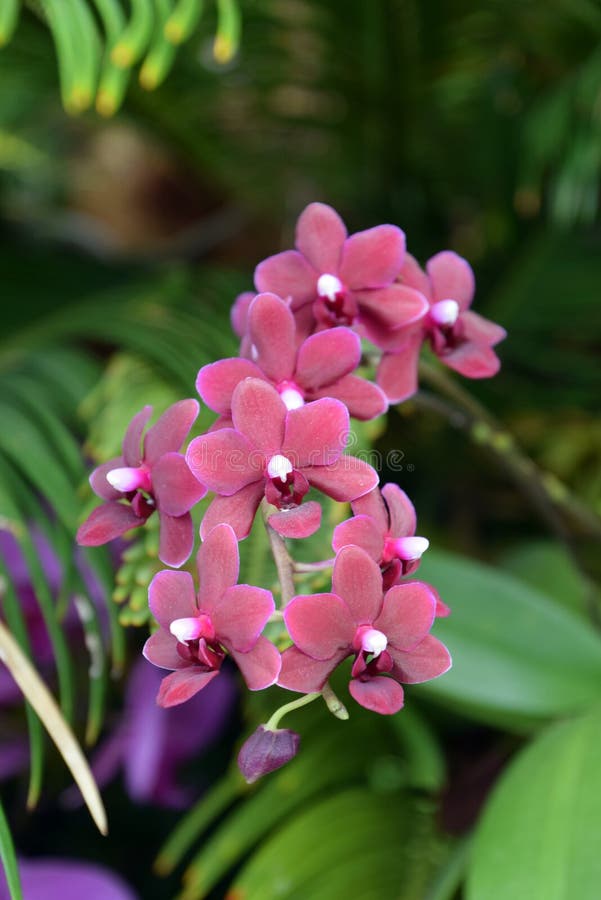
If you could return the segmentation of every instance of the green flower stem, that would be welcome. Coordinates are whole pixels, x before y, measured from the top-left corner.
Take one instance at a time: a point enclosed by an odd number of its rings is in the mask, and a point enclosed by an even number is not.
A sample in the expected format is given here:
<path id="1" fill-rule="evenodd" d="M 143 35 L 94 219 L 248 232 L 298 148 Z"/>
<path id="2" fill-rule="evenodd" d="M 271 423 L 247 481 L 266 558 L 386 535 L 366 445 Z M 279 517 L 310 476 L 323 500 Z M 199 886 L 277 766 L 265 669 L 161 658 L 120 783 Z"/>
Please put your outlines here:
<path id="1" fill-rule="evenodd" d="M 314 701 L 322 695 L 318 692 L 304 695 L 295 700 L 288 703 L 279 708 L 270 718 L 265 724 L 265 728 L 272 731 L 276 730 L 282 718 L 291 712 Z"/>
<path id="2" fill-rule="evenodd" d="M 334 558 L 313 563 L 293 562 L 293 569 L 295 573 L 311 573 L 333 568 L 334 562 Z"/>
<path id="3" fill-rule="evenodd" d="M 287 549 L 285 541 L 268 523 L 267 518 L 269 511 L 269 506 L 264 499 L 262 505 L 262 509 L 263 519 L 268 536 L 272 553 L 278 574 L 281 592 L 281 607 L 284 608 L 296 593 L 293 576 L 294 568 L 294 563 Z"/>
<path id="4" fill-rule="evenodd" d="M 321 693 L 328 709 L 335 717 L 343 721 L 349 720 L 349 714 L 346 708 L 334 692 L 328 682 L 326 682 Z"/>

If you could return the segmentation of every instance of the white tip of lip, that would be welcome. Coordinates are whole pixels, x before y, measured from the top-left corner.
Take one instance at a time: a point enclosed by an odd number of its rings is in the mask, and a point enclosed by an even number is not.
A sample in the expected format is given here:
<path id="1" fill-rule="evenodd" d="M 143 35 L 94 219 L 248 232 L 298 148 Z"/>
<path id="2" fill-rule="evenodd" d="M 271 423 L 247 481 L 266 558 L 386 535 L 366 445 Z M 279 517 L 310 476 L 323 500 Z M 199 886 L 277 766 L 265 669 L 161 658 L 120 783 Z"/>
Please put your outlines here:
<path id="1" fill-rule="evenodd" d="M 361 641 L 362 649 L 366 652 L 378 656 L 387 648 L 387 638 L 384 633 L 376 629 L 370 629 L 364 633 Z"/>
<path id="2" fill-rule="evenodd" d="M 430 315 L 437 324 L 449 326 L 453 325 L 456 321 L 460 312 L 458 303 L 454 300 L 450 299 L 446 299 L 433 304 L 430 310 Z"/>
<path id="3" fill-rule="evenodd" d="M 270 478 L 274 479 L 279 477 L 282 482 L 286 481 L 288 475 L 293 471 L 293 467 L 288 458 L 280 454 L 275 454 L 269 461 L 267 467 L 267 471 Z"/>
<path id="4" fill-rule="evenodd" d="M 294 388 L 288 387 L 283 390 L 280 395 L 283 402 L 288 410 L 298 409 L 304 405 L 304 399 L 302 394 Z"/>
<path id="5" fill-rule="evenodd" d="M 396 549 L 399 558 L 407 561 L 421 558 L 422 554 L 429 548 L 429 539 L 422 537 L 414 536 L 410 537 L 401 538 L 396 541 Z"/>
<path id="6" fill-rule="evenodd" d="M 200 620 L 196 617 L 187 617 L 174 620 L 170 623 L 169 631 L 181 643 L 198 639 L 202 630 Z"/>
<path id="7" fill-rule="evenodd" d="M 325 273 L 320 276 L 317 283 L 317 291 L 319 296 L 334 301 L 337 295 L 343 291 L 343 287 L 342 283 L 338 277 L 329 273 Z"/>
<path id="8" fill-rule="evenodd" d="M 142 474 L 138 468 L 128 467 L 122 467 L 111 470 L 107 473 L 106 478 L 110 485 L 116 490 L 123 492 L 127 492 L 135 490 L 141 486 L 143 482 Z"/>

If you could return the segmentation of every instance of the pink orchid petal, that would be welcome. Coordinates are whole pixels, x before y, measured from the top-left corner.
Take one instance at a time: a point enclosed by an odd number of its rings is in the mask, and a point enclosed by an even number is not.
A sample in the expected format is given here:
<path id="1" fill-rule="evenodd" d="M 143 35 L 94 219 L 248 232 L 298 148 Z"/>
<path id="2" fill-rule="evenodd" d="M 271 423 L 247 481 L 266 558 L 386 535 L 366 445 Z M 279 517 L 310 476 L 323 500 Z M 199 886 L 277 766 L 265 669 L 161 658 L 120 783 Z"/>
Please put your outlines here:
<path id="1" fill-rule="evenodd" d="M 26 900 L 83 900 L 136 900 L 137 894 L 115 873 L 98 865 L 73 859 L 65 859 L 54 856 L 51 858 L 19 859 L 19 870 L 21 879 L 22 895 Z M 8 900 L 9 893 L 4 890 L 5 883 L 4 876 L 0 874 L 0 900 Z"/>
<path id="2" fill-rule="evenodd" d="M 335 593 L 323 593 L 304 596 L 296 596 L 289 602 L 284 611 L 284 620 L 290 636 L 295 644 L 301 651 L 314 659 L 329 659 L 346 648 L 350 649 L 356 630 L 349 608 L 343 599 Z"/>
<path id="3" fill-rule="evenodd" d="M 398 275 L 402 267 L 405 250 L 405 237 L 401 229 L 391 225 L 382 225 L 350 235 L 344 245 L 339 273 L 341 279 L 349 288 L 357 290 L 363 288 L 378 288 L 390 284 Z"/>
<path id="4" fill-rule="evenodd" d="M 382 577 L 379 566 L 367 552 L 358 546 L 350 545 L 341 549 L 336 557 L 332 575 L 332 591 L 344 600 L 356 625 L 372 624 L 381 611 L 383 598 Z"/>
<path id="5" fill-rule="evenodd" d="M 201 368 L 196 379 L 196 389 L 206 405 L 216 412 L 223 414 L 229 414 L 231 407 L 232 395 L 235 388 L 244 378 L 251 377 L 262 378 L 262 372 L 252 361 L 238 357 L 220 360 Z"/>
<path id="6" fill-rule="evenodd" d="M 134 528 L 144 525 L 145 520 L 137 516 L 130 506 L 117 501 L 109 501 L 96 508 L 79 528 L 77 534 L 76 539 L 79 544 L 85 546 L 100 546 Z"/>
<path id="7" fill-rule="evenodd" d="M 348 328 L 336 327 L 310 336 L 299 348 L 296 366 L 295 380 L 305 389 L 314 390 L 337 383 L 342 378 L 355 370 L 360 363 L 361 355 L 361 345 L 359 337 Z"/>
<path id="8" fill-rule="evenodd" d="M 337 666 L 349 653 L 345 650 L 328 660 L 314 660 L 293 646 L 284 651 L 281 658 L 282 662 L 278 682 L 281 687 L 301 693 L 308 693 L 321 691 L 326 681 Z"/>
<path id="9" fill-rule="evenodd" d="M 207 494 L 207 488 L 197 480 L 190 470 L 183 456 L 179 453 L 171 452 L 163 455 L 152 468 L 152 479 L 153 491 L 159 510 L 173 516 L 182 516 L 187 512 L 201 499 Z"/>
<path id="10" fill-rule="evenodd" d="M 244 336 L 247 330 L 247 319 L 249 307 L 256 295 L 254 292 L 248 291 L 240 294 L 236 298 L 230 312 L 230 317 L 232 328 L 235 334 L 240 338 Z"/>
<path id="11" fill-rule="evenodd" d="M 192 440 L 186 454 L 186 461 L 193 475 L 215 493 L 227 496 L 237 493 L 241 488 L 262 478 L 263 474 L 264 461 L 261 455 L 243 435 L 231 428 L 222 429 L 202 435 Z M 260 383 L 255 379 L 251 379 L 255 383 Z"/>
<path id="12" fill-rule="evenodd" d="M 214 610 L 226 591 L 237 583 L 239 575 L 239 555 L 238 544 L 235 533 L 229 524 L 223 523 L 217 525 L 203 537 L 203 542 L 198 551 L 196 561 L 199 580 L 198 601 L 198 606 L 201 611 L 212 616 Z"/>
<path id="13" fill-rule="evenodd" d="M 372 518 L 382 536 L 384 536 L 389 531 L 389 515 L 387 507 L 382 496 L 380 488 L 375 489 L 352 502 L 352 509 L 355 516 L 368 516 Z"/>
<path id="14" fill-rule="evenodd" d="M 265 689 L 276 683 L 281 667 L 281 654 L 274 645 L 261 635 L 251 650 L 245 653 L 232 650 L 231 654 L 239 668 L 249 689 L 254 691 Z"/>
<path id="15" fill-rule="evenodd" d="M 199 413 L 199 403 L 194 399 L 185 399 L 174 404 L 165 411 L 147 433 L 144 440 L 144 460 L 152 465 L 165 453 L 179 451 Z"/>
<path id="16" fill-rule="evenodd" d="M 160 560 L 166 565 L 178 568 L 186 562 L 192 553 L 194 542 L 194 529 L 190 513 L 175 517 L 169 515 L 163 511 L 159 511 L 160 526 L 159 531 L 159 546 L 158 555 Z"/>
<path id="17" fill-rule="evenodd" d="M 244 584 L 231 586 L 212 604 L 211 618 L 219 641 L 230 650 L 247 653 L 254 647 L 270 616 L 274 612 L 275 606 L 271 591 L 262 588 Z"/>
<path id="18" fill-rule="evenodd" d="M 383 532 L 369 515 L 355 515 L 354 517 L 339 524 L 334 530 L 332 542 L 333 549 L 337 553 L 344 547 L 348 545 L 355 545 L 365 551 L 377 564 L 381 559 L 384 547 Z"/>
<path id="19" fill-rule="evenodd" d="M 347 442 L 349 430 L 349 412 L 342 403 L 331 398 L 323 398 L 288 412 L 286 417 L 285 432 L 281 453 L 289 459 L 294 467 L 298 469 L 307 466 L 328 466 L 339 459 Z"/>
<path id="20" fill-rule="evenodd" d="M 354 500 L 373 489 L 378 483 L 378 476 L 376 472 L 368 463 L 355 457 L 344 455 L 330 466 L 307 466 L 303 468 L 303 473 L 312 486 L 339 502 L 349 502 Z"/>
<path id="21" fill-rule="evenodd" d="M 432 288 L 430 280 L 417 261 L 411 254 L 406 253 L 400 275 L 399 282 L 420 291 L 432 304 Z"/>
<path id="22" fill-rule="evenodd" d="M 471 304 L 475 290 L 475 280 L 473 272 L 467 261 L 452 251 L 442 251 L 431 258 L 426 265 L 426 270 L 432 286 L 432 304 L 447 299 L 453 299 L 458 303 L 461 310 L 466 310 Z"/>
<path id="23" fill-rule="evenodd" d="M 313 396 L 329 396 L 340 401 L 345 404 L 351 416 L 361 421 L 368 421 L 386 413 L 388 406 L 388 401 L 385 394 L 378 386 L 367 380 L 355 375 L 348 375 L 331 385 L 327 386 L 316 392 Z"/>
<path id="24" fill-rule="evenodd" d="M 414 324 L 422 320 L 428 311 L 429 307 L 426 297 L 421 293 L 407 286 L 399 284 L 393 284 L 387 287 L 375 290 L 356 292 L 356 298 L 362 314 L 366 311 L 388 329 L 396 329 Z M 365 318 L 366 331 L 370 334 L 370 318 Z"/>
<path id="25" fill-rule="evenodd" d="M 180 655 L 177 650 L 177 641 L 171 633 L 163 628 L 160 628 L 149 637 L 144 645 L 143 654 L 146 659 L 155 666 L 165 669 L 172 670 L 176 670 L 189 667 L 189 662 L 185 661 Z"/>
<path id="26" fill-rule="evenodd" d="M 219 670 L 203 671 L 198 667 L 190 666 L 185 669 L 178 670 L 165 677 L 161 683 L 157 699 L 158 706 L 168 708 L 180 704 L 190 699 L 208 684 L 219 674 Z"/>
<path id="27" fill-rule="evenodd" d="M 435 617 L 436 601 L 435 595 L 426 584 L 419 582 L 409 582 L 392 587 L 385 595 L 381 613 L 374 622 L 374 628 L 386 634 L 390 647 L 409 652 L 426 637 L 432 626 Z"/>
<path id="28" fill-rule="evenodd" d="M 168 632 L 171 622 L 177 619 L 197 616 L 198 612 L 192 575 L 188 572 L 179 572 L 163 570 L 156 574 L 149 585 L 149 608 L 157 622 Z M 170 635 L 172 641 L 176 640 Z"/>
<path id="29" fill-rule="evenodd" d="M 126 432 L 123 443 L 123 456 L 126 466 L 135 467 L 139 466 L 142 460 L 142 434 L 146 425 L 152 414 L 152 406 L 147 405 L 138 413 L 134 416 L 129 425 Z"/>
<path id="30" fill-rule="evenodd" d="M 320 528 L 322 512 L 320 504 L 314 501 L 308 501 L 295 508 L 288 510 L 284 510 L 269 516 L 268 523 L 277 533 L 284 537 L 297 539 L 308 537 L 316 532 Z"/>
<path id="31" fill-rule="evenodd" d="M 465 338 L 469 341 L 494 346 L 501 341 L 507 336 L 506 330 L 501 326 L 489 320 L 470 310 L 463 312 L 461 319 Z"/>
<path id="32" fill-rule="evenodd" d="M 452 664 L 451 658 L 448 649 L 437 639 L 431 635 L 427 635 L 419 645 L 409 652 L 403 652 L 389 645 L 388 650 L 394 662 L 394 666 L 391 675 L 403 683 L 421 683 L 438 677 L 448 671 Z"/>
<path id="33" fill-rule="evenodd" d="M 247 537 L 251 529 L 257 509 L 264 495 L 264 482 L 262 481 L 252 483 L 231 496 L 225 497 L 215 497 L 210 504 L 203 518 L 200 528 L 201 538 L 205 539 L 212 529 L 222 523 L 226 523 L 231 526 L 238 540 L 242 540 Z"/>
<path id="34" fill-rule="evenodd" d="M 263 261 L 256 267 L 254 278 L 257 291 L 262 292 L 270 292 L 284 299 L 292 296 L 292 305 L 294 309 L 312 301 L 316 296 L 316 286 L 318 274 L 300 252 L 290 250 L 272 256 Z"/>
<path id="35" fill-rule="evenodd" d="M 450 352 L 440 356 L 441 360 L 450 368 L 469 378 L 477 379 L 493 377 L 500 370 L 500 360 L 492 348 L 482 344 L 466 341 Z"/>
<path id="36" fill-rule="evenodd" d="M 319 274 L 328 273 L 334 274 L 338 272 L 343 245 L 347 236 L 347 230 L 341 218 L 332 207 L 322 203 L 314 202 L 307 206 L 298 219 L 296 230 L 296 245 L 299 250 Z"/>
<path id="37" fill-rule="evenodd" d="M 349 691 L 352 697 L 363 707 L 374 712 L 385 715 L 391 715 L 396 713 L 404 706 L 404 691 L 400 684 L 391 678 L 382 676 L 377 676 L 365 681 L 353 678 L 349 684 Z"/>
<path id="38" fill-rule="evenodd" d="M 248 317 L 248 327 L 251 340 L 256 350 L 256 361 L 261 370 L 271 381 L 277 382 L 290 379 L 294 370 L 296 355 L 296 326 L 294 316 L 287 303 L 272 293 L 264 293 L 258 295 L 250 306 Z"/>
<path id="39" fill-rule="evenodd" d="M 400 403 L 414 395 L 418 389 L 418 367 L 420 352 L 422 344 L 422 334 L 413 334 L 397 352 L 384 354 L 379 364 L 377 372 L 377 383 L 386 395 L 390 403 Z"/>
<path id="40" fill-rule="evenodd" d="M 314 333 L 316 325 L 312 302 L 298 308 L 293 308 L 296 325 L 296 337 L 298 346 L 311 335 Z"/>
<path id="41" fill-rule="evenodd" d="M 397 485 L 393 483 L 387 483 L 383 487 L 381 492 L 388 509 L 390 525 L 390 535 L 395 538 L 415 535 L 416 527 L 416 515 L 414 506 L 405 492 Z"/>
<path id="42" fill-rule="evenodd" d="M 106 478 L 107 474 L 115 468 L 119 468 L 124 466 L 124 461 L 123 457 L 117 457 L 101 465 L 94 469 L 89 478 L 89 482 L 96 495 L 106 500 L 115 500 L 123 497 L 122 493 L 118 491 L 110 485 Z"/>
<path id="43" fill-rule="evenodd" d="M 269 383 L 250 377 L 238 385 L 232 397 L 232 418 L 235 429 L 268 458 L 280 452 L 283 438 L 287 410 L 277 391 Z M 262 472 L 264 463 L 258 459 L 255 452 L 254 457 Z"/>

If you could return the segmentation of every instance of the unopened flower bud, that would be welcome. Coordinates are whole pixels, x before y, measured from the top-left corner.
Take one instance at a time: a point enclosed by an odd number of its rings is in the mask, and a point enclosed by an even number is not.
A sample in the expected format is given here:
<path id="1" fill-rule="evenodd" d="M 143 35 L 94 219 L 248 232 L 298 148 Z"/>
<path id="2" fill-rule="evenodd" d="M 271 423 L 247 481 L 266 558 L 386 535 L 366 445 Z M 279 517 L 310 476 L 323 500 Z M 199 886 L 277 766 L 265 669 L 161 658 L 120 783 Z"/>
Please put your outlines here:
<path id="1" fill-rule="evenodd" d="M 281 767 L 297 755 L 301 737 L 296 733 L 288 729 L 269 729 L 261 724 L 256 730 L 243 744 L 238 755 L 238 766 L 247 783 L 252 784 L 263 776 Z"/>

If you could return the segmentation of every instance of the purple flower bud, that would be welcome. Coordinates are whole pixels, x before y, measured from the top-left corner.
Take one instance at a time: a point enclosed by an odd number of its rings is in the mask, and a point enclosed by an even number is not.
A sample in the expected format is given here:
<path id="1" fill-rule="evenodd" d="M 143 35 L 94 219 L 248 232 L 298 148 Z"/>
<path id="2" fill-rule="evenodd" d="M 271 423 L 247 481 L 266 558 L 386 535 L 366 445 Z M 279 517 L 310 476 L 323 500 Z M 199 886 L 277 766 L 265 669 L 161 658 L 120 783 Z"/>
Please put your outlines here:
<path id="1" fill-rule="evenodd" d="M 288 729 L 280 729 L 272 730 L 260 725 L 252 735 L 244 743 L 238 755 L 238 766 L 248 784 L 253 783 L 263 776 L 281 767 L 297 755 L 301 737 L 296 733 Z"/>

